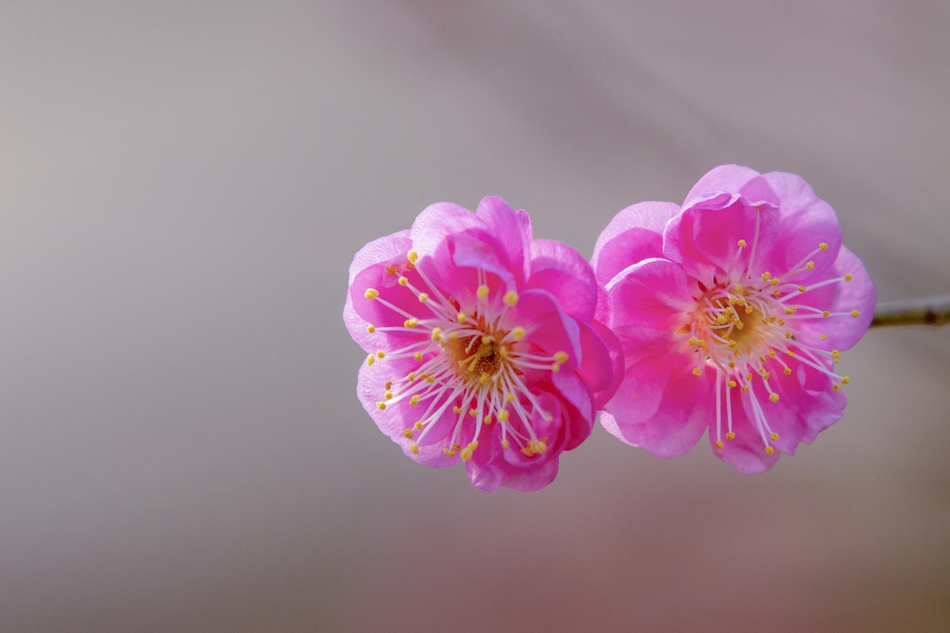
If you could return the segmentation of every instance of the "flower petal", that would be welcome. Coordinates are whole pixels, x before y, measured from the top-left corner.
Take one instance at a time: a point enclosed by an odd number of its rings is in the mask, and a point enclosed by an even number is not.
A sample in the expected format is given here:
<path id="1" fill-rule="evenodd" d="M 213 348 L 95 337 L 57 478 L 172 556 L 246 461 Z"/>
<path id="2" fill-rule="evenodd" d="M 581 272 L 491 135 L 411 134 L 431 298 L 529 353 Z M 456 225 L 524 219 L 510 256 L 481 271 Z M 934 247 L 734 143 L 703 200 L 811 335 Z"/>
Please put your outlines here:
<path id="1" fill-rule="evenodd" d="M 562 309 L 576 319 L 588 321 L 594 317 L 597 301 L 598 284 L 589 263 L 572 247 L 557 241 L 538 239 L 530 244 L 530 276 L 525 286 L 525 290 L 536 289 L 545 290 L 556 298 Z"/>
<path id="2" fill-rule="evenodd" d="M 644 259 L 663 257 L 662 248 L 662 234 L 666 223 L 680 211 L 680 206 L 667 202 L 642 202 L 623 209 L 611 221 L 597 239 L 591 260 L 591 264 L 600 283 L 606 285 L 616 275 L 626 268 Z"/>

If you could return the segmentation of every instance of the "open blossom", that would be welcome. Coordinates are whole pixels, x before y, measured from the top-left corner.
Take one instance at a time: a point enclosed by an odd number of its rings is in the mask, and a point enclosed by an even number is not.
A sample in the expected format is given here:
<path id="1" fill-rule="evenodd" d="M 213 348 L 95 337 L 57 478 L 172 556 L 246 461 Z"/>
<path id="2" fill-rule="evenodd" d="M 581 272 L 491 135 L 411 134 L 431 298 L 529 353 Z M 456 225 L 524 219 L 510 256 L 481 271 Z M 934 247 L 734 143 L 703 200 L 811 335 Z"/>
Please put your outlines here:
<path id="1" fill-rule="evenodd" d="M 556 478 L 559 454 L 578 446 L 591 432 L 595 412 L 616 390 L 622 373 L 619 345 L 608 329 L 594 319 L 599 297 L 604 296 L 588 263 L 573 249 L 561 243 L 533 238 L 530 220 L 525 211 L 513 211 L 500 198 L 484 198 L 475 214 L 449 202 L 431 205 L 420 214 L 411 228 L 371 242 L 358 252 L 351 266 L 344 319 L 353 339 L 369 354 L 359 373 L 358 396 L 375 423 L 415 461 L 438 468 L 463 461 L 474 486 L 492 492 L 503 486 L 525 491 L 540 489 Z"/>
<path id="2" fill-rule="evenodd" d="M 745 167 L 730 165 L 714 168 L 693 187 L 681 208 L 673 203 L 645 202 L 622 210 L 599 237 L 592 261 L 598 279 L 606 286 L 610 300 L 609 324 L 624 346 L 626 371 L 623 383 L 600 417 L 605 428 L 620 439 L 664 458 L 685 454 L 707 430 L 715 454 L 744 473 L 769 469 L 782 453 L 793 455 L 799 442 L 811 443 L 819 432 L 840 419 L 847 400 L 841 389 L 850 379 L 835 372 L 840 353 L 856 343 L 868 327 L 875 303 L 875 290 L 861 261 L 841 244 L 840 230 L 834 212 L 800 177 L 785 173 L 761 174 Z"/>

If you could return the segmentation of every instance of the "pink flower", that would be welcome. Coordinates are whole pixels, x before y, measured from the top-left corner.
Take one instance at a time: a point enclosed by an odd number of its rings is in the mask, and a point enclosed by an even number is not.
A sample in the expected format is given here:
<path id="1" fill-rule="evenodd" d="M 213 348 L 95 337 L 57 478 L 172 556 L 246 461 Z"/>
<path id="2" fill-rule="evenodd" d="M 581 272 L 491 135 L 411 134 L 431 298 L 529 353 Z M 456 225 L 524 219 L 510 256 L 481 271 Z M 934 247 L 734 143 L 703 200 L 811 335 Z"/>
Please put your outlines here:
<path id="1" fill-rule="evenodd" d="M 616 391 L 622 373 L 619 345 L 608 329 L 594 319 L 599 296 L 604 296 L 588 263 L 573 249 L 559 242 L 534 239 L 528 213 L 511 210 L 501 198 L 484 198 L 475 214 L 449 202 L 431 205 L 420 214 L 411 228 L 371 242 L 358 252 L 351 266 L 344 320 L 354 340 L 369 354 L 359 374 L 358 396 L 375 423 L 414 460 L 436 468 L 463 462 L 474 487 L 493 492 L 502 486 L 524 491 L 538 490 L 555 480 L 560 452 L 575 448 L 590 435 L 595 411 Z"/>
<path id="2" fill-rule="evenodd" d="M 598 279 L 606 286 L 610 300 L 609 324 L 623 344 L 626 372 L 622 385 L 601 416 L 603 426 L 621 440 L 664 458 L 687 453 L 707 428 L 714 453 L 743 472 L 761 472 L 771 467 L 782 453 L 793 455 L 799 442 L 811 443 L 819 432 L 841 418 L 847 397 L 839 389 L 850 380 L 834 371 L 840 353 L 856 343 L 868 327 L 875 303 L 875 290 L 861 261 L 841 244 L 840 231 L 834 212 L 799 176 L 775 172 L 762 175 L 745 167 L 730 165 L 714 168 L 693 187 L 681 208 L 672 203 L 644 202 L 621 211 L 599 237 L 592 260 Z"/>

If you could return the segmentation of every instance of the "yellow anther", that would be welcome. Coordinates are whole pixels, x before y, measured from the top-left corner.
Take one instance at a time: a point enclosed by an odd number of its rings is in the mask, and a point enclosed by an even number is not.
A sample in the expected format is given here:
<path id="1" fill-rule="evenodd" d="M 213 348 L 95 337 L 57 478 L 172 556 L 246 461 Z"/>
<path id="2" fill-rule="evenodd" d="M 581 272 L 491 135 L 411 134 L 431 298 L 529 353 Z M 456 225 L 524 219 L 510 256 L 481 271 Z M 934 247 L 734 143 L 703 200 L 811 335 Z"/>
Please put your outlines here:
<path id="1" fill-rule="evenodd" d="M 745 308 L 745 313 L 748 314 L 752 314 L 754 311 L 754 307 L 750 305 Z"/>
<path id="2" fill-rule="evenodd" d="M 372 334 L 373 333 L 377 330 L 376 329 L 373 325 L 368 325 L 367 330 L 367 332 Z"/>
<path id="3" fill-rule="evenodd" d="M 513 402 L 515 401 L 515 397 L 513 393 L 507 393 L 505 396 L 506 401 L 509 402 Z"/>
<path id="4" fill-rule="evenodd" d="M 691 337 L 688 341 L 688 344 L 693 347 L 698 346 L 699 340 L 699 339 L 695 337 Z"/>
<path id="5" fill-rule="evenodd" d="M 382 350 L 380 350 L 376 352 L 376 354 L 377 358 L 382 359 L 385 357 L 385 352 Z"/>
<path id="6" fill-rule="evenodd" d="M 499 351 L 499 353 L 503 358 L 507 358 L 509 356 L 509 352 L 507 348 L 505 347 L 501 347 Z"/>
<path id="7" fill-rule="evenodd" d="M 734 361 L 730 360 L 729 362 L 728 360 L 728 365 L 730 368 L 734 368 L 736 367 L 736 363 Z"/>
<path id="8" fill-rule="evenodd" d="M 780 297 L 781 295 L 781 291 L 776 289 L 772 293 L 772 295 L 776 297 Z"/>
<path id="9" fill-rule="evenodd" d="M 774 454 L 774 447 L 770 446 L 766 446 L 765 449 L 766 454 L 770 455 Z"/>
<path id="10" fill-rule="evenodd" d="M 385 270 L 388 275 L 395 275 L 397 271 L 397 267 L 394 263 L 393 265 L 388 266 Z"/>
<path id="11" fill-rule="evenodd" d="M 728 318 L 725 314 L 721 314 L 717 319 L 716 321 L 718 325 L 724 325 L 728 322 Z"/>
<path id="12" fill-rule="evenodd" d="M 477 417 L 478 411 L 474 408 L 469 410 L 469 413 L 471 417 Z"/>
<path id="13" fill-rule="evenodd" d="M 734 296 L 730 295 L 728 301 L 729 305 L 735 305 L 738 301 L 738 299 Z"/>
<path id="14" fill-rule="evenodd" d="M 461 414 L 462 412 L 462 408 L 458 406 L 454 406 L 453 408 L 453 412 L 457 414 Z"/>
<path id="15" fill-rule="evenodd" d="M 851 316 L 855 318 L 857 318 L 859 315 L 860 314 L 858 310 L 854 310 L 851 312 Z"/>
<path id="16" fill-rule="evenodd" d="M 427 293 L 423 292 L 419 294 L 418 298 L 420 302 L 424 303 L 428 301 L 429 297 Z"/>
<path id="17" fill-rule="evenodd" d="M 780 327 L 784 327 L 786 325 L 786 321 L 784 319 L 780 319 L 778 322 L 778 324 Z"/>
<path id="18" fill-rule="evenodd" d="M 783 372 L 786 375 L 791 375 L 792 373 L 792 372 L 791 368 L 788 368 L 786 367 Z"/>
<path id="19" fill-rule="evenodd" d="M 840 390 L 840 385 L 836 383 L 836 384 L 833 385 L 833 391 L 837 392 L 838 391 Z"/>
<path id="20" fill-rule="evenodd" d="M 760 355 L 759 358 L 760 362 L 765 363 L 766 361 L 766 359 L 764 355 Z"/>
<path id="21" fill-rule="evenodd" d="M 417 406 L 417 405 L 419 401 L 419 395 L 415 395 L 410 398 L 409 405 L 412 406 Z"/>
<path id="22" fill-rule="evenodd" d="M 746 374 L 746 379 L 748 380 L 752 380 L 753 376 L 753 375 L 751 372 Z"/>
<path id="23" fill-rule="evenodd" d="M 772 402 L 777 402 L 779 399 L 779 394 L 775 393 L 772 393 L 769 398 Z"/>
<path id="24" fill-rule="evenodd" d="M 458 452 L 460 449 L 461 451 L 461 446 L 458 444 L 456 443 L 451 446 L 451 448 L 452 450 Z"/>
<path id="25" fill-rule="evenodd" d="M 408 279 L 404 276 L 400 276 L 398 280 L 399 285 L 403 286 L 407 286 L 408 284 Z"/>
<path id="26" fill-rule="evenodd" d="M 779 279 L 775 278 L 770 280 L 770 283 L 773 287 L 778 285 L 779 283 Z"/>
<path id="27" fill-rule="evenodd" d="M 512 307 L 516 305 L 519 299 L 518 293 L 514 291 L 509 291 L 504 294 L 503 298 L 503 302 L 510 307 Z"/>
<path id="28" fill-rule="evenodd" d="M 392 386 L 392 381 L 387 381 L 384 385 L 385 390 L 390 390 Z"/>
<path id="29" fill-rule="evenodd" d="M 702 371 L 700 368 L 696 368 L 692 370 L 692 374 L 696 376 L 700 376 L 702 375 Z"/>
<path id="30" fill-rule="evenodd" d="M 831 312 L 826 310 L 822 312 L 822 317 L 826 318 L 830 316 Z"/>
<path id="31" fill-rule="evenodd" d="M 415 251 L 409 251 L 407 255 L 409 262 L 414 263 L 416 262 L 419 256 L 418 255 Z"/>
<path id="32" fill-rule="evenodd" d="M 849 273 L 846 273 L 844 276 L 844 280 L 847 282 L 849 282 L 853 280 L 853 274 Z"/>
<path id="33" fill-rule="evenodd" d="M 438 340 L 443 330 L 439 327 L 434 327 L 431 334 L 431 339 L 434 341 Z"/>
<path id="34" fill-rule="evenodd" d="M 794 352 L 792 350 L 788 350 L 787 353 L 788 356 L 793 357 L 795 356 Z"/>
<path id="35" fill-rule="evenodd" d="M 417 362 L 421 362 L 423 358 L 423 353 L 421 352 L 417 352 L 413 354 L 413 359 L 417 361 Z"/>
<path id="36" fill-rule="evenodd" d="M 841 381 L 842 384 L 846 385 L 850 383 L 850 379 L 849 376 L 844 376 Z"/>
<path id="37" fill-rule="evenodd" d="M 394 394 L 390 391 L 386 391 L 384 394 L 384 399 L 392 399 L 393 395 Z"/>
<path id="38" fill-rule="evenodd" d="M 385 410 L 386 408 L 386 403 L 381 401 L 376 403 L 378 404 L 376 405 L 379 410 Z"/>
<path id="39" fill-rule="evenodd" d="M 568 362 L 569 358 L 568 354 L 564 351 L 560 351 L 555 353 L 553 357 L 558 363 L 563 364 Z"/>
<path id="40" fill-rule="evenodd" d="M 834 360 L 837 361 L 840 359 L 840 351 L 838 350 L 834 349 L 831 351 L 831 355 Z"/>
<path id="41" fill-rule="evenodd" d="M 726 435 L 726 439 L 729 440 L 734 440 L 735 438 L 735 433 L 730 431 Z"/>
<path id="42" fill-rule="evenodd" d="M 484 335 L 481 337 L 481 341 L 482 345 L 487 345 L 492 342 L 492 338 L 488 335 Z"/>
<path id="43" fill-rule="evenodd" d="M 737 385 L 736 381 L 732 380 L 730 380 L 727 382 L 727 386 L 730 388 L 735 388 Z"/>
<path id="44" fill-rule="evenodd" d="M 715 444 L 716 448 L 721 450 L 724 446 L 724 444 L 721 440 L 717 440 Z"/>
<path id="45" fill-rule="evenodd" d="M 792 332 L 788 331 L 786 331 L 785 335 L 786 339 L 792 339 L 793 337 L 793 336 Z"/>
<path id="46" fill-rule="evenodd" d="M 374 364 L 375 360 L 375 356 L 371 353 L 367 358 L 367 366 L 371 366 Z"/>
<path id="47" fill-rule="evenodd" d="M 418 455 L 419 454 L 419 450 L 417 442 L 411 442 L 409 448 L 411 453 Z"/>
<path id="48" fill-rule="evenodd" d="M 490 380 L 490 375 L 486 372 L 482 372 L 479 377 L 479 382 L 483 385 L 487 384 Z"/>
<path id="49" fill-rule="evenodd" d="M 775 432 L 771 433 L 770 437 L 772 441 L 777 441 L 779 438 L 779 434 Z"/>
<path id="50" fill-rule="evenodd" d="M 807 291 L 807 290 L 806 286 L 800 285 L 797 287 L 798 292 L 803 293 Z"/>
<path id="51" fill-rule="evenodd" d="M 491 425 L 494 421 L 491 415 L 486 415 L 484 418 L 484 424 L 489 425 Z"/>
<path id="52" fill-rule="evenodd" d="M 455 456 L 455 452 L 450 449 L 443 449 L 443 452 L 445 456 L 449 457 L 453 457 Z"/>
<path id="53" fill-rule="evenodd" d="M 509 418 L 509 413 L 508 411 L 503 409 L 503 410 L 498 411 L 497 416 L 498 421 L 503 423 L 507 421 Z"/>
<path id="54" fill-rule="evenodd" d="M 433 376 L 426 376 L 425 380 L 426 380 L 427 383 L 431 384 L 435 382 L 435 377 Z"/>
<path id="55" fill-rule="evenodd" d="M 473 451 L 468 445 L 458 453 L 462 461 L 468 461 L 471 459 Z"/>
<path id="56" fill-rule="evenodd" d="M 785 308 L 785 314 L 788 315 L 794 314 L 797 310 L 796 308 L 792 307 L 789 307 Z"/>
<path id="57" fill-rule="evenodd" d="M 774 358 L 776 357 L 776 353 L 774 349 L 769 349 L 768 354 L 768 355 L 770 358 Z"/>
<path id="58" fill-rule="evenodd" d="M 768 282 L 770 280 L 771 276 L 769 272 L 765 272 L 761 276 L 763 280 L 764 281 Z"/>
<path id="59" fill-rule="evenodd" d="M 829 248 L 827 243 L 823 243 L 823 242 L 819 244 L 819 249 L 822 251 L 827 251 L 828 249 Z"/>
<path id="60" fill-rule="evenodd" d="M 489 294 L 489 289 L 487 285 L 482 285 L 478 287 L 476 292 L 477 296 L 482 299 L 486 298 Z"/>
<path id="61" fill-rule="evenodd" d="M 747 242 L 743 239 L 739 239 L 741 240 L 738 240 L 738 247 L 740 248 L 744 248 L 747 246 Z"/>
<path id="62" fill-rule="evenodd" d="M 807 261 L 806 268 L 809 270 L 814 270 L 815 266 L 815 265 L 814 261 L 809 261 L 808 263 Z"/>
<path id="63" fill-rule="evenodd" d="M 408 439 L 412 439 L 414 435 L 413 430 L 411 429 L 405 429 L 403 432 L 403 436 Z"/>
<path id="64" fill-rule="evenodd" d="M 457 321 L 460 323 L 465 323 L 467 319 L 467 316 L 463 313 L 459 312 L 457 316 Z"/>
<path id="65" fill-rule="evenodd" d="M 503 440 L 502 442 L 502 446 L 505 450 L 506 449 L 510 447 L 510 444 L 508 440 Z"/>
<path id="66" fill-rule="evenodd" d="M 735 286 L 735 290 L 733 290 L 737 293 L 742 293 L 744 290 L 743 286 L 740 284 L 736 284 Z"/>
<path id="67" fill-rule="evenodd" d="M 424 427 L 423 423 L 421 421 L 417 421 L 416 423 L 415 421 L 414 427 L 418 430 L 422 430 Z"/>
<path id="68" fill-rule="evenodd" d="M 770 378 L 771 375 L 770 372 L 764 371 L 761 372 L 761 373 L 763 380 L 767 380 L 766 381 Z"/>
<path id="69" fill-rule="evenodd" d="M 528 457 L 532 457 L 534 454 L 530 447 L 530 442 L 528 446 L 522 448 L 521 451 L 524 455 Z"/>
<path id="70" fill-rule="evenodd" d="M 367 300 L 372 300 L 376 299 L 379 295 L 378 290 L 370 288 L 365 291 L 364 296 Z"/>
<path id="71" fill-rule="evenodd" d="M 526 333 L 524 328 L 520 326 L 517 326 L 511 330 L 512 336 L 517 340 L 523 339 Z"/>
<path id="72" fill-rule="evenodd" d="M 557 373 L 560 369 L 560 365 L 557 363 L 553 363 L 550 368 L 552 372 Z"/>
<path id="73" fill-rule="evenodd" d="M 407 328 L 415 328 L 418 324 L 418 319 L 414 317 L 413 317 L 409 319 L 408 319 L 404 322 L 404 326 Z"/>

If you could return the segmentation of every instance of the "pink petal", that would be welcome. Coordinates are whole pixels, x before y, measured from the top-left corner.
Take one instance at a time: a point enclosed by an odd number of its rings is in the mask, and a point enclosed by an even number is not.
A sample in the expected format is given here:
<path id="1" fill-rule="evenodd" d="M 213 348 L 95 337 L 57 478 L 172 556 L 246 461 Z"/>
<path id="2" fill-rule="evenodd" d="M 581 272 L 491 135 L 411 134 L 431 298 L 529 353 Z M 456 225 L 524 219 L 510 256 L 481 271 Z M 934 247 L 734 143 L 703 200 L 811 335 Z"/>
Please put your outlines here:
<path id="1" fill-rule="evenodd" d="M 722 275 L 736 266 L 740 269 L 749 269 L 749 259 L 755 257 L 752 267 L 754 273 L 762 269 L 762 263 L 777 241 L 779 228 L 777 211 L 770 206 L 754 207 L 745 198 L 738 197 L 722 207 L 714 207 L 702 202 L 688 208 L 669 222 L 664 233 L 664 252 L 667 258 L 682 263 L 690 275 L 710 284 L 716 275 Z M 746 247 L 739 250 L 739 240 L 744 240 Z"/>
<path id="2" fill-rule="evenodd" d="M 646 327 L 651 329 L 672 332 L 687 319 L 686 312 L 690 312 L 696 307 L 683 266 L 664 259 L 649 259 L 634 265 L 615 277 L 607 289 L 613 309 L 610 325 L 616 330 L 616 325 Z"/>
<path id="3" fill-rule="evenodd" d="M 763 472 L 769 469 L 776 463 L 780 456 L 780 451 L 776 451 L 771 455 L 765 452 L 765 445 L 748 411 L 743 405 L 743 392 L 739 389 L 728 389 L 732 402 L 734 440 L 726 440 L 726 428 L 724 420 L 721 437 L 724 445 L 722 449 L 716 448 L 715 420 L 710 428 L 709 441 L 715 455 L 720 459 L 734 466 L 739 472 L 747 474 Z"/>
<path id="4" fill-rule="evenodd" d="M 662 234 L 667 221 L 680 212 L 680 207 L 672 203 L 664 202 L 643 202 L 631 206 L 619 212 L 611 221 L 597 239 L 591 261 L 599 283 L 606 285 L 616 275 L 626 268 L 644 259 L 662 257 Z"/>
<path id="5" fill-rule="evenodd" d="M 711 199 L 723 193 L 737 193 L 751 180 L 757 177 L 759 173 L 747 167 L 736 165 L 721 165 L 708 172 L 694 185 L 687 195 L 682 208 L 691 207 L 698 202 Z"/>
<path id="6" fill-rule="evenodd" d="M 486 197 L 479 204 L 475 215 L 483 224 L 488 232 L 496 237 L 511 264 L 511 271 L 514 275 L 518 285 L 522 285 L 527 275 L 526 266 L 526 256 L 532 236 L 529 216 L 524 211 L 514 212 L 504 200 L 499 197 Z"/>
<path id="7" fill-rule="evenodd" d="M 356 253 L 349 269 L 348 287 L 352 285 L 356 276 L 364 270 L 377 264 L 385 263 L 398 258 L 405 258 L 412 245 L 408 238 L 409 230 L 403 230 L 373 241 L 367 244 Z M 367 330 L 368 322 L 357 314 L 351 294 L 348 288 L 344 307 L 343 316 L 344 322 L 352 338 L 367 352 L 375 350 L 377 344 Z"/>
<path id="8" fill-rule="evenodd" d="M 597 300 L 598 285 L 590 265 L 575 249 L 560 242 L 539 239 L 533 241 L 530 246 L 530 275 L 524 289 L 538 289 L 547 291 L 557 299 L 562 309 L 576 319 L 588 321 L 594 317 Z"/>

